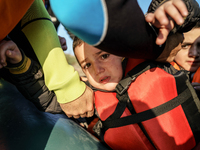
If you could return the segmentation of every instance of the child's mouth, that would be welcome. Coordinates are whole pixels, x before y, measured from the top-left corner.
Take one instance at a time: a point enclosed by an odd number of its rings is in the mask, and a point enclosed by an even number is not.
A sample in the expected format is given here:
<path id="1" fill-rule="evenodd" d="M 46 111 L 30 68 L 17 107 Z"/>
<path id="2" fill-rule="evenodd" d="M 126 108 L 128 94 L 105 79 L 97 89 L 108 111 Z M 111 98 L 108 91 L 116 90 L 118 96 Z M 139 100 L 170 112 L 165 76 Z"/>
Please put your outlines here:
<path id="1" fill-rule="evenodd" d="M 111 77 L 106 76 L 108 77 L 105 77 L 101 79 L 100 78 L 100 83 L 104 83 L 104 84 L 108 82 L 109 82 L 110 78 Z"/>

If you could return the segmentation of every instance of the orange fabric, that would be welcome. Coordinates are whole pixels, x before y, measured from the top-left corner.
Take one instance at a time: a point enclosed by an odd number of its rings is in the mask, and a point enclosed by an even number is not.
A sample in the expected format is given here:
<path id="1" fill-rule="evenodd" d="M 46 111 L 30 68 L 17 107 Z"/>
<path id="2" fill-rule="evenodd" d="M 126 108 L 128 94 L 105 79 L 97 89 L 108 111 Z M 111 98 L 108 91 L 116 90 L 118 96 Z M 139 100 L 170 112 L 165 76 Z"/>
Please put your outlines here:
<path id="1" fill-rule="evenodd" d="M 145 59 L 135 59 L 129 58 L 127 64 L 130 64 L 126 66 L 125 75 L 131 70 L 139 64 L 145 61 Z"/>
<path id="2" fill-rule="evenodd" d="M 200 66 L 195 73 L 193 77 L 192 83 L 193 82 L 195 82 L 200 83 Z"/>
<path id="3" fill-rule="evenodd" d="M 195 82 L 200 83 L 200 66 L 195 73 L 193 77 L 192 82 L 193 84 Z M 180 70 L 180 68 L 177 63 L 173 62 L 171 64 L 175 69 Z"/>
<path id="4" fill-rule="evenodd" d="M 12 30 L 17 24 L 27 11 L 31 5 L 34 1 L 34 0 L 1 0 L 0 3 L 0 15 L 1 13 L 0 22 L 0 41 L 6 37 Z"/>
<path id="5" fill-rule="evenodd" d="M 153 146 L 151 145 L 149 141 L 144 134 L 138 125 L 139 124 L 132 124 L 134 125 L 129 125 L 121 127 L 119 128 L 121 129 L 112 128 L 107 130 L 104 135 L 104 141 L 113 149 L 121 149 L 126 150 L 135 149 L 150 150 L 154 150 Z M 114 111 L 118 102 L 118 99 L 116 99 L 116 93 L 110 93 L 98 91 L 96 91 L 95 94 L 95 105 L 98 113 L 102 121 L 105 121 Z M 125 109 L 124 114 L 123 112 L 122 116 L 127 116 L 131 115 L 131 114 L 128 109 Z M 108 102 L 109 99 L 109 104 Z"/>
<path id="6" fill-rule="evenodd" d="M 173 62 L 171 62 L 171 64 L 175 69 L 180 70 L 180 68 L 177 63 Z"/>
<path id="7" fill-rule="evenodd" d="M 181 106 L 179 106 L 159 116 L 142 122 L 143 127 L 151 139 L 157 149 L 167 150 L 172 149 L 184 150 L 191 149 L 196 145 L 195 141 L 194 136 L 184 112 Z M 132 82 L 128 90 L 129 97 L 137 114 L 144 111 L 155 107 L 169 101 L 174 98 L 178 95 L 177 91 L 176 82 L 174 76 L 170 75 L 160 68 L 153 68 L 138 76 L 134 82 Z M 104 137 L 104 141 L 113 149 L 149 149 L 154 149 L 138 125 L 139 124 L 133 124 L 114 128 L 110 128 L 105 132 Z M 95 91 L 95 103 L 96 109 L 102 121 L 105 121 L 115 110 L 118 103 L 118 99 L 116 97 L 116 93 L 112 92 L 107 92 Z M 142 61 L 141 59 L 137 60 L 132 59 L 128 62 L 126 70 L 138 62 Z M 126 108 L 121 117 L 132 115 L 127 108 Z M 134 64 L 130 64 L 131 61 Z"/>

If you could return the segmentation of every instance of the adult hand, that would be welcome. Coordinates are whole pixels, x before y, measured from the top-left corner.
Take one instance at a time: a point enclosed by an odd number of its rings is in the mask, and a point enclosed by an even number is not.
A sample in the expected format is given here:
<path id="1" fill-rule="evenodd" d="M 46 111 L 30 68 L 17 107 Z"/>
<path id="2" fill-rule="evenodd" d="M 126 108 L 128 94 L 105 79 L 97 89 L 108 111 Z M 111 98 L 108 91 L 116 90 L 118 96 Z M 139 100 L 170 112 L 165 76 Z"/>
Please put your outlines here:
<path id="1" fill-rule="evenodd" d="M 0 42 L 0 68 L 7 66 L 7 61 L 13 64 L 15 64 L 21 61 L 22 60 L 22 56 L 20 51 L 17 46 L 13 41 L 9 40 L 10 41 L 3 40 L 1 41 Z"/>
<path id="2" fill-rule="evenodd" d="M 94 113 L 94 93 L 92 89 L 87 86 L 86 85 L 86 89 L 82 96 L 81 96 L 75 100 L 68 103 L 61 104 L 60 102 L 60 105 L 62 109 L 68 117 L 72 117 L 76 118 L 83 117 L 81 118 L 88 117 L 92 117 Z"/>
<path id="3" fill-rule="evenodd" d="M 66 39 L 64 37 L 58 36 L 61 46 L 63 50 L 63 51 L 67 50 L 67 46 Z"/>
<path id="4" fill-rule="evenodd" d="M 145 18 L 147 22 L 151 23 L 151 24 L 159 29 L 159 32 L 156 40 L 156 44 L 158 45 L 162 45 L 166 40 L 169 33 L 174 27 L 174 22 L 175 20 L 176 24 L 180 25 L 184 23 L 184 18 L 182 17 L 186 17 L 188 15 L 188 11 L 186 6 L 182 0 L 170 0 L 166 2 L 165 2 L 160 6 L 156 9 L 154 13 L 148 13 Z"/>

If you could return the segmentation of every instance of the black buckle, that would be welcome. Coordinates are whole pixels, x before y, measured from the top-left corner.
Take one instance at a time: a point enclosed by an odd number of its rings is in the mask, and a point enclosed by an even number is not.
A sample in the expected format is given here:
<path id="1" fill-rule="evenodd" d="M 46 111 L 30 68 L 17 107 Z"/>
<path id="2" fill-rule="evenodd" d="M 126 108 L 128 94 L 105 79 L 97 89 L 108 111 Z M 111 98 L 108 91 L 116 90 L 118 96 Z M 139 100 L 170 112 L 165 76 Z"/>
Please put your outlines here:
<path id="1" fill-rule="evenodd" d="M 128 77 L 130 78 L 126 78 L 119 82 L 115 89 L 118 94 L 121 95 L 125 93 L 129 87 L 132 82 L 137 78 L 135 77 Z"/>

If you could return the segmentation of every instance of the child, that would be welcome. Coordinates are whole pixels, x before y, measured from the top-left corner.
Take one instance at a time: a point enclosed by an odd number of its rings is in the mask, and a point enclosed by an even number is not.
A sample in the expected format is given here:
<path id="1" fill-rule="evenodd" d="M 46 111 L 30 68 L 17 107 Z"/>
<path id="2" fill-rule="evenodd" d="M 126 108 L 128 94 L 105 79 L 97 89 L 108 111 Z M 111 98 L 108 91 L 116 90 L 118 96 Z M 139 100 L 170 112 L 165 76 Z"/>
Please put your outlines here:
<path id="1" fill-rule="evenodd" d="M 105 90 L 108 91 L 112 91 L 114 90 L 116 86 L 122 78 L 123 75 L 122 64 L 123 57 L 118 56 L 111 54 L 107 52 L 101 51 L 98 49 L 90 45 L 85 43 L 81 40 L 76 37 L 75 37 L 73 45 L 74 51 L 74 53 L 80 65 L 88 80 L 91 85 L 99 89 Z"/>
<path id="2" fill-rule="evenodd" d="M 200 27 L 200 22 L 196 22 L 198 23 L 189 31 L 184 33 L 184 39 L 181 47 L 182 47 L 175 57 L 174 62 L 172 62 L 172 64 L 176 69 L 181 70 L 186 70 L 190 72 L 190 79 L 194 87 L 197 91 L 197 93 L 200 89 L 199 88 L 200 79 L 198 78 L 199 74 L 197 71 L 200 66 Z"/>
<path id="3" fill-rule="evenodd" d="M 193 140 L 190 141 L 191 135 L 184 134 L 184 138 L 181 145 L 173 141 L 176 140 L 180 140 L 179 137 L 183 137 L 183 131 L 190 132 L 187 128 L 183 127 L 188 123 L 180 113 L 183 110 L 176 108 L 177 109 L 175 114 L 171 113 L 176 110 L 171 111 L 169 117 L 166 113 L 162 119 L 155 118 L 156 112 L 154 114 L 154 121 L 150 120 L 143 120 L 144 122 L 126 123 L 127 119 L 120 123 L 121 115 L 124 117 L 143 112 L 145 110 L 150 110 L 152 104 L 152 110 L 155 104 L 160 105 L 166 98 L 168 102 L 175 97 L 169 93 L 176 93 L 179 88 L 187 86 L 182 77 L 179 81 L 181 84 L 178 83 L 174 88 L 174 81 L 172 82 L 166 77 L 170 74 L 176 74 L 175 78 L 182 75 L 176 71 L 168 64 L 162 64 L 156 63 L 161 66 L 161 69 L 153 68 L 149 71 L 143 73 L 132 82 L 127 90 L 128 96 L 125 94 L 120 95 L 118 92 L 119 87 L 123 87 L 124 82 L 120 81 L 123 77 L 130 69 L 129 67 L 136 68 L 136 74 L 140 72 L 142 66 L 137 64 L 146 61 L 141 59 L 129 59 L 126 66 L 127 59 L 123 60 L 123 58 L 118 56 L 113 55 L 98 49 L 84 42 L 76 37 L 74 37 L 73 47 L 75 55 L 79 63 L 89 82 L 87 83 L 95 91 L 95 103 L 97 114 L 101 120 L 95 125 L 95 131 L 100 137 L 104 141 L 113 149 L 155 149 L 153 148 L 162 149 L 178 149 L 178 144 L 180 149 L 192 149 L 196 144 L 193 145 Z M 185 110 L 191 109 L 181 105 Z M 197 103 L 200 101 L 194 97 L 189 99 L 196 99 Z M 134 120 L 139 118 L 129 118 L 129 120 Z M 148 62 L 151 66 L 154 63 Z M 180 99 L 187 99 L 185 96 Z M 189 96 L 191 94 L 183 92 Z M 166 125 L 170 127 L 166 130 Z M 116 115 L 120 118 L 115 119 Z M 126 76 L 124 81 L 128 79 Z M 167 106 L 161 110 L 165 110 Z M 182 127 L 178 126 L 182 123 Z M 149 111 L 145 116 L 148 116 Z M 198 123 L 193 123 L 197 126 Z M 173 137 L 172 140 L 169 134 Z M 119 125 L 117 124 L 124 124 L 125 125 Z M 142 110 L 139 110 L 141 106 Z M 124 108 L 125 110 L 119 108 Z"/>
<path id="4" fill-rule="evenodd" d="M 196 100 L 195 95 L 191 95 L 190 90 L 183 79 L 185 79 L 183 75 L 174 70 L 167 64 L 158 64 L 162 68 L 154 67 L 141 73 L 139 69 L 136 72 L 142 74 L 136 80 L 129 85 L 126 90 L 122 90 L 121 96 L 115 92 L 121 88 L 116 89 L 115 87 L 123 86 L 121 79 L 123 78 L 129 82 L 130 78 L 124 76 L 133 68 L 139 68 L 136 66 L 145 60 L 141 60 L 129 59 L 126 66 L 126 59 L 122 61 L 123 58 L 108 53 L 91 46 L 84 42 L 77 39 L 77 45 L 74 45 L 75 54 L 91 85 L 96 88 L 95 97 L 95 103 L 98 114 L 103 124 L 104 133 L 100 132 L 103 136 L 103 140 L 113 149 L 119 148 L 124 149 L 136 148 L 137 149 L 151 149 L 155 148 L 162 149 L 166 147 L 170 149 L 177 147 L 181 143 L 179 147 L 183 149 L 190 149 L 196 146 L 196 140 L 193 135 L 199 130 L 198 128 L 199 124 L 194 121 L 194 117 L 200 117 L 198 111 L 196 114 L 196 105 L 199 106 L 199 104 Z M 52 101 L 53 93 L 49 100 L 48 98 L 48 88 L 43 88 L 44 82 L 42 76 L 42 72 L 37 64 L 34 65 L 34 61 L 29 61 L 24 55 L 23 59 L 17 59 L 17 65 L 8 65 L 7 67 L 12 74 L 10 75 L 14 83 L 22 93 L 26 93 L 31 99 L 35 94 L 39 94 L 33 98 L 35 103 L 45 110 L 50 109 L 55 112 L 58 108 L 54 107 L 58 105 Z M 151 117 L 135 123 L 132 123 L 118 127 L 110 127 L 106 128 L 105 122 L 109 116 L 113 116 L 111 112 L 115 112 L 124 118 L 133 114 L 139 114 L 145 110 L 156 111 L 153 118 L 149 112 Z M 16 51 L 12 51 L 6 49 L 0 53 L 5 55 L 12 64 L 12 55 Z M 182 34 L 176 33 L 169 37 L 180 42 L 183 40 Z M 175 77 L 181 81 L 184 81 L 181 90 L 176 88 L 181 86 L 176 84 Z M 162 108 L 161 114 L 154 109 L 161 105 L 163 105 L 170 110 Z M 176 98 L 181 99 L 178 95 L 182 95 L 187 94 L 180 103 Z M 196 115 L 187 113 L 191 106 Z M 195 105 L 182 105 L 184 102 L 193 103 L 195 100 Z M 175 100 L 178 105 L 171 104 L 171 100 Z M 168 73 L 178 74 L 178 76 L 173 76 Z M 169 102 L 170 106 L 166 107 L 165 103 Z M 189 119 L 183 113 L 183 108 Z M 115 110 L 115 108 L 122 108 L 122 110 Z M 149 115 L 146 115 L 138 118 L 148 117 Z M 118 105 L 119 100 L 123 102 Z M 175 45 L 176 49 L 175 50 L 177 53 L 177 45 Z M 171 55 L 172 59 L 176 55 Z M 117 125 L 117 123 L 112 123 L 112 125 Z M 42 93 L 47 92 L 47 97 L 46 95 Z M 151 65 L 156 63 L 148 63 Z M 31 86 L 35 85 L 35 89 Z M 103 90 L 108 92 L 100 92 Z M 101 125 L 100 121 L 97 125 Z M 172 48 L 167 46 L 166 46 L 166 48 Z M 122 67 L 124 64 L 126 68 Z M 138 67 L 141 69 L 142 65 Z M 136 119 L 129 119 L 134 121 Z M 179 76 L 184 78 L 179 78 Z M 40 90 L 38 91 L 38 86 Z"/>
<path id="5" fill-rule="evenodd" d="M 113 134 L 110 134 L 106 131 L 111 131 L 110 129 L 106 130 L 104 135 L 104 139 L 108 145 L 114 149 L 119 148 L 131 148 L 128 146 L 132 146 L 132 148 L 145 149 L 153 149 L 154 147 L 159 149 L 166 148 L 172 148 L 180 143 L 180 149 L 183 148 L 189 149 L 194 147 L 196 143 L 190 128 L 186 117 L 179 113 L 183 111 L 182 108 L 183 107 L 187 114 L 188 106 L 183 106 L 178 108 L 176 107 L 172 110 L 177 112 L 176 116 L 173 111 L 171 115 L 167 112 L 167 117 L 164 113 L 164 118 L 157 114 L 155 114 L 162 118 L 161 120 L 153 117 L 153 121 L 147 119 L 144 124 L 140 122 L 135 124 L 135 123 L 128 124 L 130 130 L 126 130 L 127 128 L 123 126 L 119 128 L 125 129 L 121 132 L 118 132 L 114 126 Z M 100 90 L 113 91 L 120 80 L 123 76 L 123 72 L 122 68 L 121 63 L 122 58 L 111 55 L 108 53 L 104 53 L 100 50 L 96 49 L 94 51 L 93 47 L 83 42 L 74 49 L 81 48 L 77 51 L 83 51 L 83 53 L 84 59 L 78 63 L 86 65 L 82 65 L 86 71 L 87 75 L 90 79 L 90 81 L 94 87 L 98 88 L 100 84 Z M 155 102 L 159 105 L 166 101 L 166 99 L 170 101 L 177 96 L 177 90 L 175 86 L 170 89 L 165 88 L 162 84 L 155 81 L 156 84 L 149 84 L 150 80 L 146 78 L 141 91 L 141 87 L 135 89 L 133 93 L 139 91 L 138 95 L 144 93 L 143 98 L 135 97 L 143 100 L 149 100 L 144 102 L 140 101 L 139 106 L 143 106 L 146 103 L 150 102 Z M 107 103 L 104 106 L 102 113 L 99 113 L 99 103 L 96 102 L 106 101 L 107 102 L 113 102 L 112 98 L 116 96 L 116 93 L 111 93 L 112 96 L 110 98 L 110 91 L 108 97 L 103 97 L 103 99 L 99 99 L 96 95 L 101 96 L 101 94 L 105 94 L 105 92 L 98 95 L 99 91 L 95 92 L 96 98 L 95 102 L 97 109 L 100 119 L 104 121 L 102 114 L 105 115 L 109 113 L 113 109 L 116 105 L 111 105 Z M 134 109 L 133 109 L 128 97 L 124 97 L 125 102 L 119 104 L 126 107 L 131 111 L 122 110 L 126 115 L 130 115 L 130 112 L 133 114 Z M 151 132 L 147 133 L 151 135 L 151 137 L 146 136 L 144 131 L 146 131 L 141 128 L 144 128 L 149 131 L 146 126 L 150 128 Z M 160 64 L 162 68 L 166 68 L 172 72 L 175 72 L 170 67 L 166 65 Z M 117 64 L 113 70 L 110 68 L 109 64 L 114 64 L 112 60 L 115 60 Z M 149 71 L 142 74 L 143 78 L 146 73 L 148 75 L 147 78 L 152 71 L 153 73 L 155 68 L 154 68 Z M 195 99 L 189 92 L 189 99 L 189 103 Z M 169 75 L 161 69 L 156 69 L 165 75 Z M 90 49 L 90 53 L 84 53 L 85 49 Z M 127 144 L 127 142 L 131 142 L 127 139 L 127 133 L 132 142 Z M 117 134 L 119 134 L 123 142 L 121 143 Z M 159 80 L 160 83 L 163 79 L 159 78 L 161 76 L 156 76 Z M 147 89 L 146 87 L 150 89 L 147 95 L 145 92 Z M 93 59 L 88 59 L 88 57 L 84 56 L 85 54 Z M 118 73 L 119 70 L 119 75 L 115 75 L 115 71 Z M 138 85 L 135 81 L 133 85 L 137 86 Z M 152 96 L 156 94 L 156 95 L 152 101 Z M 166 128 L 166 122 L 170 127 Z M 170 123 L 171 119 L 174 120 L 173 123 Z M 167 95 L 172 91 L 174 95 L 171 94 Z M 155 128 L 153 128 L 148 126 L 149 124 Z M 177 128 L 177 124 L 182 126 Z M 156 140 L 156 138 L 160 138 L 161 140 Z M 165 84 L 171 83 L 167 81 Z M 160 89 L 164 93 L 160 93 Z M 138 109 L 134 111 L 138 113 Z M 102 65 L 101 61 L 103 61 L 103 68 Z M 191 114 L 192 121 L 194 120 Z M 132 102 L 132 96 L 130 96 L 131 100 Z M 127 132 L 125 134 L 124 131 L 129 131 Z M 10 70 L 14 70 L 11 67 Z M 97 78 L 93 77 L 97 75 Z M 151 106 L 152 109 L 155 106 Z M 116 111 L 117 114 L 120 111 Z M 189 122 L 195 125 L 197 124 Z M 178 143 L 174 142 L 178 140 Z M 161 123 L 163 125 L 158 125 Z M 151 133 L 156 133 L 152 135 Z M 163 140 L 166 144 L 162 142 Z M 137 100 L 136 103 L 133 105 L 137 104 Z M 181 103 L 177 103 L 180 105 Z M 170 106 L 170 110 L 172 109 Z M 174 125 L 176 122 L 176 126 Z M 7 56 L 11 57 L 10 55 Z M 173 138 L 169 137 L 172 136 Z M 89 60 L 89 62 L 86 61 Z M 122 62 L 125 63 L 125 61 Z M 133 86 L 130 87 L 133 88 Z"/>

